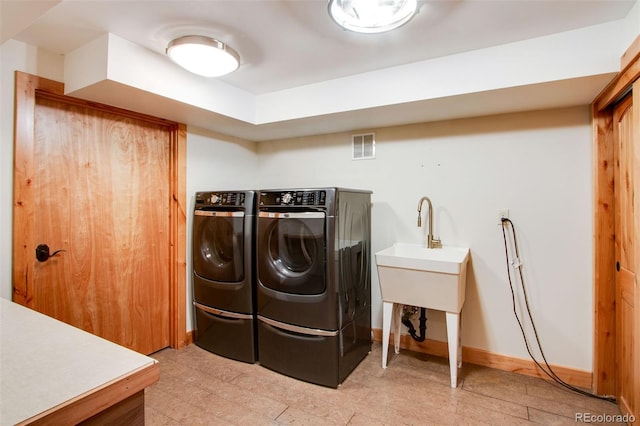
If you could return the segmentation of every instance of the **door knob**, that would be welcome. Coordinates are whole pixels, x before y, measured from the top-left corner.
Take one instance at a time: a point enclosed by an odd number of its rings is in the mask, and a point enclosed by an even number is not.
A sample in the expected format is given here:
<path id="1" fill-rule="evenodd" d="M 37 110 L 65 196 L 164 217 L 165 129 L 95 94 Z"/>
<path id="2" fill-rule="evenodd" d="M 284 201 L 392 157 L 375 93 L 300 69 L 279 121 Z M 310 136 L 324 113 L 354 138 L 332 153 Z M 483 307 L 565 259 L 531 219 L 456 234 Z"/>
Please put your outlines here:
<path id="1" fill-rule="evenodd" d="M 40 262 L 44 262 L 48 260 L 49 258 L 57 255 L 66 250 L 57 250 L 50 254 L 50 250 L 47 244 L 41 244 L 36 247 L 35 251 L 36 255 L 36 259 Z"/>

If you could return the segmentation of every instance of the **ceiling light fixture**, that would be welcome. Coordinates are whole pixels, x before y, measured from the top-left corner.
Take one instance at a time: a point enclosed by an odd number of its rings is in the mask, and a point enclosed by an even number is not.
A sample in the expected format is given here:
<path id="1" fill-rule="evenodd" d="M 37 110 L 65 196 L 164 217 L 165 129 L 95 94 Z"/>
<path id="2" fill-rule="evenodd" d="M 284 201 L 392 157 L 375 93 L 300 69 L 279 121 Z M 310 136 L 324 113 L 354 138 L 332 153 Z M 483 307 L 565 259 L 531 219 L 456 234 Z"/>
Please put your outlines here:
<path id="1" fill-rule="evenodd" d="M 344 28 L 355 32 L 366 33 L 379 33 L 392 30 L 401 26 L 410 20 L 416 13 L 418 9 L 417 4 L 417 0 L 329 0 L 328 7 L 328 11 L 333 20 L 339 25 Z"/>
<path id="2" fill-rule="evenodd" d="M 166 54 L 175 62 L 182 67 L 191 72 L 206 77 L 218 77 L 229 73 L 237 69 L 239 65 L 239 56 L 237 52 L 224 43 L 212 38 L 201 36 L 184 36 L 171 41 L 166 48 Z"/>

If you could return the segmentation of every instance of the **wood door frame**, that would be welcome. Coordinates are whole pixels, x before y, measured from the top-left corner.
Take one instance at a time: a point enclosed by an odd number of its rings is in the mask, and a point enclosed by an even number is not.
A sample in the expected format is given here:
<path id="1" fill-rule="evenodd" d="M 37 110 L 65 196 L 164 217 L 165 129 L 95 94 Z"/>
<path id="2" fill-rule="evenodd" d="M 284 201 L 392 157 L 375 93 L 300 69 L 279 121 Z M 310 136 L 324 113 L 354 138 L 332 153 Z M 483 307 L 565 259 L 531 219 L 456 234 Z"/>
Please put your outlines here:
<path id="1" fill-rule="evenodd" d="M 169 296 L 170 345 L 174 348 L 180 348 L 189 344 L 189 335 L 186 329 L 186 187 L 186 125 L 130 111 L 63 95 L 65 84 L 26 73 L 15 71 L 14 128 L 14 166 L 13 245 L 13 256 L 12 297 L 14 301 L 24 304 L 28 303 L 27 278 L 30 273 L 27 260 L 33 257 L 32 249 L 35 245 L 35 236 L 30 232 L 16 232 L 24 226 L 22 218 L 33 216 L 33 194 L 31 183 L 33 171 L 34 122 L 35 118 L 36 94 L 41 91 L 49 96 L 58 97 L 61 101 L 71 103 L 166 126 L 170 130 L 169 175 L 170 204 L 169 209 L 169 242 L 170 250 L 169 281 L 170 285 Z M 31 157 L 20 157 L 21 153 L 30 153 Z"/>
<path id="2" fill-rule="evenodd" d="M 596 98 L 591 105 L 592 121 L 592 144 L 594 200 L 594 331 L 593 391 L 602 395 L 616 395 L 615 368 L 615 344 L 616 340 L 615 301 L 615 268 L 614 169 L 613 107 L 626 94 L 632 91 L 634 104 L 640 106 L 640 35 L 621 57 L 621 71 L 614 79 Z M 636 213 L 634 221 L 636 229 L 640 230 L 640 202 L 636 196 Z M 640 122 L 640 108 L 635 107 L 634 112 L 634 122 Z M 636 324 L 640 324 L 640 309 L 635 309 Z M 635 342 L 640 341 L 640 326 L 635 331 Z M 636 265 L 640 265 L 639 250 L 636 246 Z M 640 180 L 639 172 L 634 178 L 636 188 Z M 640 375 L 640 371 L 635 371 L 636 384 Z M 636 306 L 640 306 L 637 302 L 640 291 L 636 291 Z M 635 355 L 639 358 L 640 348 L 636 348 Z"/>

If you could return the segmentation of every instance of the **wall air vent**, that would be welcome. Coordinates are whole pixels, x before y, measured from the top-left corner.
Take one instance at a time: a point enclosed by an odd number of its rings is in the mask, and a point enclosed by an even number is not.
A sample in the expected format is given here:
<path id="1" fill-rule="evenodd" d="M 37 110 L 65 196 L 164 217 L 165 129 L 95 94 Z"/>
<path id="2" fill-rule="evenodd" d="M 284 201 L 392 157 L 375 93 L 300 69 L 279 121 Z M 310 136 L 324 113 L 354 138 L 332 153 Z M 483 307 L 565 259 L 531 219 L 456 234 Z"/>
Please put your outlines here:
<path id="1" fill-rule="evenodd" d="M 356 134 L 352 135 L 352 160 L 369 159 L 375 159 L 375 133 L 367 133 L 365 134 Z"/>

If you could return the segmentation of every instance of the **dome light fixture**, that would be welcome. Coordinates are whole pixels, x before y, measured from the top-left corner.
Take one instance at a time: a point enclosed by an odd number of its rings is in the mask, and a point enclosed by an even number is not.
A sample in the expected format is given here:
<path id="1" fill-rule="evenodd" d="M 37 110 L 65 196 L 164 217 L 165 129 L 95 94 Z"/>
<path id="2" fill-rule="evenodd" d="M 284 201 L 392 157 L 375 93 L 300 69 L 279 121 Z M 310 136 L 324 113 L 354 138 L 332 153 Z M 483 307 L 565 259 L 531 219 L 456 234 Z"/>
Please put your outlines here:
<path id="1" fill-rule="evenodd" d="M 190 72 L 207 77 L 216 77 L 224 75 L 236 70 L 239 66 L 239 56 L 237 52 L 219 40 L 203 36 L 196 36 L 192 35 L 180 37 L 171 41 L 166 48 L 166 53 L 169 57 L 173 61 Z"/>
<path id="2" fill-rule="evenodd" d="M 406 23 L 416 14 L 418 9 L 417 0 L 329 0 L 328 5 L 328 10 L 329 14 L 336 23 L 345 29 L 361 33 L 379 33 L 389 31 L 399 27 Z"/>

